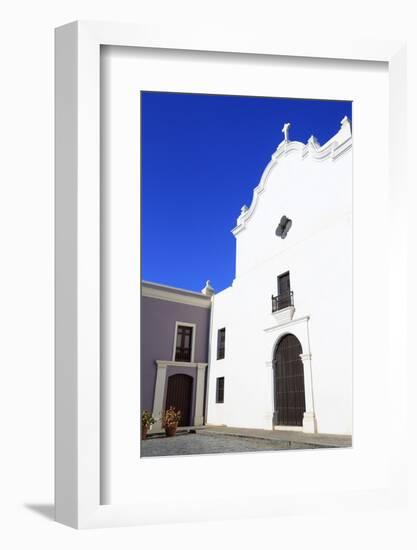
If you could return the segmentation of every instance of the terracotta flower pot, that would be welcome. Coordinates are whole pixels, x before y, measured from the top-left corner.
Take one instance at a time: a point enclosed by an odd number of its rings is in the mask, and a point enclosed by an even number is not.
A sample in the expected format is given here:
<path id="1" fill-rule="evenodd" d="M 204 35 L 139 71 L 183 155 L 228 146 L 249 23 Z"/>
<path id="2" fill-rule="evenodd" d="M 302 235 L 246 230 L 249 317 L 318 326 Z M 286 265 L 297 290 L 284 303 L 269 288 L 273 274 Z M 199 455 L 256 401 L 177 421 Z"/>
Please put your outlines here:
<path id="1" fill-rule="evenodd" d="M 170 424 L 170 425 L 165 427 L 165 432 L 167 437 L 171 437 L 175 436 L 177 429 L 178 424 Z"/>
<path id="2" fill-rule="evenodd" d="M 148 432 L 149 428 L 147 426 L 143 425 L 142 426 L 141 435 L 141 439 L 144 440 L 146 439 Z"/>

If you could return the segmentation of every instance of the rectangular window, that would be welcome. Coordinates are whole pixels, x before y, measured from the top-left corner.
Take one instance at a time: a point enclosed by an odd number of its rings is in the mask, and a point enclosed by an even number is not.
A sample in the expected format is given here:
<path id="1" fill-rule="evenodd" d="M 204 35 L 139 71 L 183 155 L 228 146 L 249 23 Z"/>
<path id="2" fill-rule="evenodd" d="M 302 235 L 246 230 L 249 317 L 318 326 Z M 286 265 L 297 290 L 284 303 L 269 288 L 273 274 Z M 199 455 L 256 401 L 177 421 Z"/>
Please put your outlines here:
<path id="1" fill-rule="evenodd" d="M 290 292 L 290 276 L 289 272 L 284 273 L 278 276 L 278 295 L 288 295 Z"/>
<path id="2" fill-rule="evenodd" d="M 218 330 L 217 347 L 217 359 L 223 359 L 225 356 L 225 328 L 223 328 Z"/>
<path id="3" fill-rule="evenodd" d="M 192 345 L 193 327 L 181 325 L 178 325 L 177 330 L 176 340 L 176 344 L 175 361 L 190 362 L 192 355 Z"/>
<path id="4" fill-rule="evenodd" d="M 216 403 L 224 403 L 224 377 L 220 377 L 216 379 Z"/>
<path id="5" fill-rule="evenodd" d="M 282 309 L 288 307 L 292 304 L 291 296 L 290 277 L 290 272 L 285 273 L 278 276 L 278 309 Z"/>

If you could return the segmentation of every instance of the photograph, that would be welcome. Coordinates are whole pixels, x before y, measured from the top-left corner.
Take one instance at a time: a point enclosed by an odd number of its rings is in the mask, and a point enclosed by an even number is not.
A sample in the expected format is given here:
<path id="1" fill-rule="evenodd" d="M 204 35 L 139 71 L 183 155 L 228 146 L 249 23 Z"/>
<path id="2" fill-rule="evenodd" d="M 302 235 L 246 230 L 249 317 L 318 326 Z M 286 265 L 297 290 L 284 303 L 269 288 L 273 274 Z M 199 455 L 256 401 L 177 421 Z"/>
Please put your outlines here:
<path id="1" fill-rule="evenodd" d="M 151 91 L 140 91 L 141 236 L 140 327 L 140 401 L 138 405 L 140 458 L 351 447 L 353 418 L 352 366 L 352 100 L 310 99 Z"/>

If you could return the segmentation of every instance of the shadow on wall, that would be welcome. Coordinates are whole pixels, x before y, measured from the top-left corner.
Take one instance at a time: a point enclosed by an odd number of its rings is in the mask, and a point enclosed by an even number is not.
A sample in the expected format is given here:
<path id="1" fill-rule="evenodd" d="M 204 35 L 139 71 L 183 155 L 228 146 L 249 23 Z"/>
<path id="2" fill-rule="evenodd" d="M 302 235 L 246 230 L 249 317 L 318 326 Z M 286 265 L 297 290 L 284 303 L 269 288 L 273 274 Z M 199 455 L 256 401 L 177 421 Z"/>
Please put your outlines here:
<path id="1" fill-rule="evenodd" d="M 25 508 L 26 508 L 40 515 L 41 515 L 50 520 L 55 521 L 55 508 L 53 504 L 30 504 L 26 503 L 25 505 L 24 503 Z"/>

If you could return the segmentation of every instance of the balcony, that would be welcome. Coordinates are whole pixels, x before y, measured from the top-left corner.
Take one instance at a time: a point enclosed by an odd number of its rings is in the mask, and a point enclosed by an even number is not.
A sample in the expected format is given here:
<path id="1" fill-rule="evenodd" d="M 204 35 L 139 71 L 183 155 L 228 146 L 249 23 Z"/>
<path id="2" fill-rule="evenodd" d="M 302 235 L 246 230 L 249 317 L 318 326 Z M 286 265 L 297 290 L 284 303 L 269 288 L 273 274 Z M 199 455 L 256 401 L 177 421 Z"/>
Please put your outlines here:
<path id="1" fill-rule="evenodd" d="M 186 348 L 176 347 L 175 360 L 175 361 L 184 362 L 191 362 L 191 350 L 190 348 Z"/>
<path id="2" fill-rule="evenodd" d="M 277 296 L 272 296 L 272 313 L 274 317 L 279 324 L 287 322 L 292 320 L 295 310 L 294 306 L 293 291 L 288 291 L 290 292 L 278 294 Z"/>
<path id="3" fill-rule="evenodd" d="M 294 305 L 293 302 L 293 291 L 284 294 L 280 294 L 276 296 L 272 296 L 272 313 L 274 313 L 278 311 L 289 307 Z"/>

